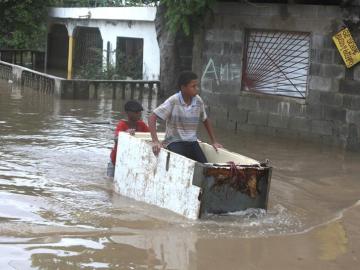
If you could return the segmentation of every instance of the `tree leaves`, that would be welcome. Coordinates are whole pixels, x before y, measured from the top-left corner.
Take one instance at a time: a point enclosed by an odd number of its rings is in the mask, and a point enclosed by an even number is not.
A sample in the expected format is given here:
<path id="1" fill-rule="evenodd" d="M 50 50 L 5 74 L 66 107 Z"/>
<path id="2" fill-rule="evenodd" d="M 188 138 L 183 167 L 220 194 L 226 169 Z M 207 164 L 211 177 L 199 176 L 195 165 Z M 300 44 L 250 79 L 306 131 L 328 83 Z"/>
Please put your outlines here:
<path id="1" fill-rule="evenodd" d="M 186 35 L 189 35 L 192 29 L 196 27 L 200 22 L 203 18 L 207 11 L 212 7 L 216 0 L 161 0 L 160 3 L 165 5 L 167 9 L 165 16 L 167 21 L 167 25 L 172 32 L 176 32 L 181 29 L 183 30 Z"/>
<path id="2" fill-rule="evenodd" d="M 0 48 L 25 49 L 43 49 L 45 43 L 46 37 L 47 6 L 53 1 L 51 0 L 0 0 Z"/>

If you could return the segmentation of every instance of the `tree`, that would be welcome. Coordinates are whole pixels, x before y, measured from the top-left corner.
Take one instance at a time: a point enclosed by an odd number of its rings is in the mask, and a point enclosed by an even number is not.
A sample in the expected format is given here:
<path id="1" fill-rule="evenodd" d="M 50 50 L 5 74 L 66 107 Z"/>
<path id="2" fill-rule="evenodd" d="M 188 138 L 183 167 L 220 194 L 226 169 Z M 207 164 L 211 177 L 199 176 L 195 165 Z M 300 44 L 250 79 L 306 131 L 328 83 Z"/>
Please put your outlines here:
<path id="1" fill-rule="evenodd" d="M 202 39 L 202 32 L 203 26 L 206 22 L 207 15 L 211 13 L 211 9 L 216 0 L 161 0 L 158 8 L 155 22 L 159 46 L 161 51 L 160 58 L 160 75 L 161 87 L 166 96 L 170 95 L 176 91 L 176 83 L 178 74 L 183 70 L 192 70 L 197 71 L 201 58 L 202 44 L 197 41 Z"/>
<path id="2" fill-rule="evenodd" d="M 0 48 L 25 49 L 44 49 L 46 37 L 46 30 L 47 8 L 52 1 L 53 0 L 0 0 Z"/>
<path id="3" fill-rule="evenodd" d="M 160 3 L 166 7 L 166 14 L 165 12 L 166 24 L 171 32 L 175 33 L 181 29 L 187 36 L 198 25 L 200 24 L 206 14 L 212 7 L 217 0 L 161 0 Z"/>

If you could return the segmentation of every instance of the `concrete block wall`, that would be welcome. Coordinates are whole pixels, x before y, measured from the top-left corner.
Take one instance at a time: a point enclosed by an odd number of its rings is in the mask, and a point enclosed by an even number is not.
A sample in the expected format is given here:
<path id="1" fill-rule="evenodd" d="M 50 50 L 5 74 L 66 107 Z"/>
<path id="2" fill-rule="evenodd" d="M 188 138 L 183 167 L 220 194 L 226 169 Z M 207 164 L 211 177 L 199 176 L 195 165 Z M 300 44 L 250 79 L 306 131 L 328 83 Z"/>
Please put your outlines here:
<path id="1" fill-rule="evenodd" d="M 210 115 L 215 126 L 228 129 L 237 132 L 245 131 L 266 133 L 272 135 L 298 138 L 306 140 L 319 141 L 360 151 L 360 64 L 350 69 L 346 68 L 332 40 L 332 36 L 338 31 L 342 24 L 342 13 L 340 8 L 336 6 L 264 4 L 254 5 L 235 3 L 224 3 L 218 5 L 215 11 L 213 24 L 205 30 L 204 50 L 202 57 L 201 84 L 201 95 L 207 104 Z M 310 48 L 311 52 L 307 94 L 305 99 L 278 96 L 242 91 L 242 80 L 245 34 L 246 29 L 261 29 L 306 32 L 310 33 Z"/>

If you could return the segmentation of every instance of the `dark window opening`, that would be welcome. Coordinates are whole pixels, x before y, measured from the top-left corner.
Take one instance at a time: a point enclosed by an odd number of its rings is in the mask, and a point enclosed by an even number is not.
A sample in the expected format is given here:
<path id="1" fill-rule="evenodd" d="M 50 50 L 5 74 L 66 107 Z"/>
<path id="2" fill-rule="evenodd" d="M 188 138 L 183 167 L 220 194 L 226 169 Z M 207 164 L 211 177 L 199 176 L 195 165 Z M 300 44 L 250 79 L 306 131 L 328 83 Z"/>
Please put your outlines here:
<path id="1" fill-rule="evenodd" d="M 116 70 L 121 79 L 125 79 L 129 78 L 134 79 L 142 79 L 143 69 L 143 39 L 137 38 L 133 38 L 119 37 L 117 38 L 116 61 Z"/>
<path id="2" fill-rule="evenodd" d="M 103 43 L 102 39 L 101 34 L 98 28 L 86 27 L 77 27 L 74 36 L 75 37 L 74 56 L 74 72 L 76 77 L 86 79 L 98 79 L 102 78 L 103 47 Z"/>

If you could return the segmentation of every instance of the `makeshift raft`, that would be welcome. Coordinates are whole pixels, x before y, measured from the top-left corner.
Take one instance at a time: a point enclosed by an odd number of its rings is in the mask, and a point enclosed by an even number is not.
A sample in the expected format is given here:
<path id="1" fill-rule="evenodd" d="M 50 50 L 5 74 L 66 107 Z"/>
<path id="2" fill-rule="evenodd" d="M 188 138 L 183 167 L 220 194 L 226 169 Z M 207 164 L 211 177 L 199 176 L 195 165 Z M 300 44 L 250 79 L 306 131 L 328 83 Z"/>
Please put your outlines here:
<path id="1" fill-rule="evenodd" d="M 219 149 L 217 153 L 212 146 L 203 142 L 199 143 L 209 163 L 203 164 L 162 148 L 158 156 L 153 155 L 150 133 L 137 133 L 134 137 L 125 132 L 120 132 L 118 138 L 117 158 L 115 168 L 114 182 L 116 191 L 120 194 L 131 198 L 167 209 L 191 219 L 197 219 L 202 217 L 206 214 L 218 214 L 238 211 L 250 208 L 258 208 L 267 209 L 272 169 L 267 163 L 263 163 L 239 154 L 231 152 L 225 149 Z M 164 134 L 158 134 L 159 140 L 163 139 Z"/>

